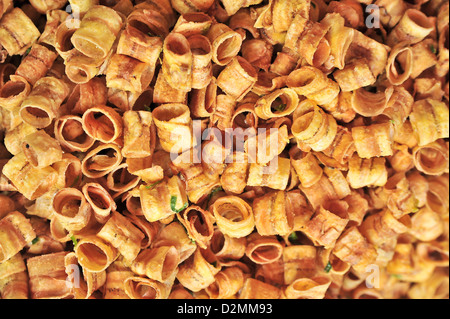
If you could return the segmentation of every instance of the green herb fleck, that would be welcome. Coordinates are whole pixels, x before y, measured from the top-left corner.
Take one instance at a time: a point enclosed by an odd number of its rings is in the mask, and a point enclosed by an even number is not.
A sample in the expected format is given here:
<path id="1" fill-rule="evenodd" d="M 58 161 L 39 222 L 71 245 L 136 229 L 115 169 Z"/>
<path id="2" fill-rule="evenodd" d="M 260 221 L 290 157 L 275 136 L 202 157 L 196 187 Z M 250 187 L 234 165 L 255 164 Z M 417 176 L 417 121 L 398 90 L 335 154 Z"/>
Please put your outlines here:
<path id="1" fill-rule="evenodd" d="M 211 199 L 217 192 L 222 191 L 223 191 L 223 190 L 222 186 L 217 186 L 219 187 L 214 188 L 208 196 L 207 201 L 207 202 L 206 206 L 209 207 L 209 204 Z"/>
<path id="2" fill-rule="evenodd" d="M 214 196 L 214 195 L 220 191 L 224 191 L 223 190 L 222 186 L 219 186 L 215 188 L 211 191 L 210 196 L 210 198 Z"/>
<path id="3" fill-rule="evenodd" d="M 288 237 L 289 242 L 294 243 L 298 242 L 299 239 L 297 234 L 295 231 L 291 233 Z"/>
<path id="4" fill-rule="evenodd" d="M 158 181 L 149 185 L 146 186 L 147 189 L 151 189 L 158 184 L 162 182 L 162 180 L 160 181 Z"/>
<path id="5" fill-rule="evenodd" d="M 36 244 L 39 240 L 39 237 L 37 237 L 33 239 L 31 243 L 32 245 Z"/>
<path id="6" fill-rule="evenodd" d="M 395 121 L 393 120 L 388 120 L 394 125 L 395 125 Z"/>
<path id="7" fill-rule="evenodd" d="M 25 56 L 29 54 L 31 50 L 31 47 L 26 50 L 24 56 L 25 54 Z"/>
<path id="8" fill-rule="evenodd" d="M 432 44 L 430 44 L 429 49 L 430 47 L 430 51 L 434 54 L 438 53 L 437 52 L 437 51 L 436 47 Z"/>
<path id="9" fill-rule="evenodd" d="M 72 240 L 74 247 L 76 247 L 78 243 L 78 242 L 74 235 L 73 235 L 69 238 Z"/>
<path id="10" fill-rule="evenodd" d="M 315 3 L 311 2 L 311 6 L 315 9 L 316 7 Z"/>
<path id="11" fill-rule="evenodd" d="M 275 110 L 279 112 L 281 112 L 285 110 L 287 106 L 286 104 L 281 104 L 279 105 L 274 107 Z"/>
<path id="12" fill-rule="evenodd" d="M 420 210 L 419 205 L 419 200 L 415 199 L 414 202 L 414 207 L 411 212 L 414 213 L 418 212 Z"/>
<path id="13" fill-rule="evenodd" d="M 391 274 L 391 276 L 398 279 L 402 279 L 402 275 L 398 274 Z"/>
<path id="14" fill-rule="evenodd" d="M 170 201 L 171 210 L 174 212 L 178 213 L 185 209 L 188 205 L 188 202 L 185 203 L 180 209 L 176 209 L 177 196 L 171 196 Z"/>
<path id="15" fill-rule="evenodd" d="M 332 268 L 332 266 L 330 262 L 328 262 L 328 263 L 324 269 L 325 272 L 328 273 L 329 273 Z"/>
<path id="16" fill-rule="evenodd" d="M 79 174 L 75 179 L 70 187 L 72 188 L 76 186 L 80 178 Z"/>

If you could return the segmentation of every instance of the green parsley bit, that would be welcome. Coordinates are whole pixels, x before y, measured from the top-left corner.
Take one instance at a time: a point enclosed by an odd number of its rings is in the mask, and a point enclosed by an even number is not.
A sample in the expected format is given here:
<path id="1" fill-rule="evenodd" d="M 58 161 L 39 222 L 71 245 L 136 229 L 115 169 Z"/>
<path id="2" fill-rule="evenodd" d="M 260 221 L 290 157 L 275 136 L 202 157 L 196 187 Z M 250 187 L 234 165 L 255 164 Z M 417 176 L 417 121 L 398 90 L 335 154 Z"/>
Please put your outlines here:
<path id="1" fill-rule="evenodd" d="M 299 239 L 297 234 L 295 231 L 291 233 L 288 237 L 289 242 L 294 243 L 298 242 Z"/>
<path id="2" fill-rule="evenodd" d="M 400 280 L 401 278 L 402 280 L 402 275 L 398 274 L 391 274 L 391 276 Z"/>
<path id="3" fill-rule="evenodd" d="M 274 107 L 275 110 L 279 112 L 281 112 L 285 110 L 287 106 L 286 104 L 281 104 L 279 105 Z"/>
<path id="4" fill-rule="evenodd" d="M 71 236 L 70 237 L 71 241 L 72 240 L 74 247 L 76 247 L 78 243 L 78 242 L 74 235 L 73 235 Z"/>
<path id="5" fill-rule="evenodd" d="M 39 240 L 39 237 L 37 237 L 33 239 L 31 243 L 32 245 L 36 244 Z"/>
<path id="6" fill-rule="evenodd" d="M 158 184 L 162 182 L 162 180 L 157 182 L 156 182 L 146 186 L 147 189 L 151 189 Z"/>
<path id="7" fill-rule="evenodd" d="M 176 213 L 178 213 L 185 209 L 188 205 L 188 202 L 185 203 L 182 208 L 178 209 L 176 209 L 177 196 L 171 196 L 170 201 L 171 210 Z"/>
<path id="8" fill-rule="evenodd" d="M 430 47 L 430 51 L 434 54 L 438 53 L 437 52 L 436 47 L 432 44 L 430 44 L 429 49 Z"/>
<path id="9" fill-rule="evenodd" d="M 70 187 L 72 188 L 76 186 L 80 178 L 79 174 L 75 179 Z"/>
<path id="10" fill-rule="evenodd" d="M 220 186 L 215 188 L 211 191 L 210 196 L 210 198 L 214 196 L 217 192 L 222 191 L 223 191 L 223 190 L 222 186 Z"/>
<path id="11" fill-rule="evenodd" d="M 332 268 L 332 266 L 330 262 L 328 262 L 328 263 L 324 269 L 325 272 L 328 273 L 329 273 Z"/>

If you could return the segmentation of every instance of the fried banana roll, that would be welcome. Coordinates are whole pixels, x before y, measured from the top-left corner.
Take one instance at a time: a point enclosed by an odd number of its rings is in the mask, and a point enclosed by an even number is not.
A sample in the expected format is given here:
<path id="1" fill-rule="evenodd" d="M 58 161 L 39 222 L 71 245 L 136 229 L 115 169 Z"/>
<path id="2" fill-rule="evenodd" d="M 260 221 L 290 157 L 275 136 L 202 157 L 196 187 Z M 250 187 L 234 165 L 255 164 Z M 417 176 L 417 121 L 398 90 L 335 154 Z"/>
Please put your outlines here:
<path id="1" fill-rule="evenodd" d="M 70 0 L 69 2 L 73 11 L 74 15 L 79 16 L 80 18 L 84 16 L 86 12 L 99 3 L 99 0 Z"/>
<path id="2" fill-rule="evenodd" d="M 21 9 L 17 7 L 4 14 L 0 21 L 0 45 L 7 50 L 8 55 L 23 55 L 33 44 L 40 36 L 40 32 L 39 31 L 33 22 Z"/>
<path id="3" fill-rule="evenodd" d="M 246 247 L 247 241 L 246 237 L 241 238 L 237 238 L 231 237 L 222 233 L 219 229 L 216 229 L 211 240 L 210 248 L 216 256 L 220 262 L 225 262 L 229 260 L 238 260 L 244 256 Z"/>
<path id="4" fill-rule="evenodd" d="M 367 126 L 357 126 L 352 128 L 352 135 L 356 151 L 361 158 L 370 158 L 384 156 L 389 156 L 393 155 L 393 125 L 388 121 L 387 123 L 378 124 L 374 124 Z"/>
<path id="5" fill-rule="evenodd" d="M 176 23 L 173 29 L 173 31 L 184 35 L 185 37 L 189 38 L 190 36 L 199 34 L 204 35 L 208 32 L 212 24 L 212 20 L 210 16 L 202 12 L 188 12 L 190 13 L 181 14 Z"/>
<path id="6" fill-rule="evenodd" d="M 279 157 L 275 157 L 272 161 L 266 164 L 262 164 L 252 163 L 250 165 L 248 178 L 247 183 L 248 186 L 259 186 L 263 187 L 266 186 L 275 189 L 282 190 L 286 189 L 289 180 L 290 174 L 290 160 L 287 158 Z"/>
<path id="7" fill-rule="evenodd" d="M 172 32 L 165 38 L 163 48 L 163 55 L 164 55 L 161 68 L 164 77 L 171 87 L 184 92 L 189 92 L 192 88 L 193 56 L 189 42 L 184 35 Z"/>
<path id="8" fill-rule="evenodd" d="M 152 222 L 165 219 L 181 211 L 186 208 L 188 204 L 186 192 L 183 184 L 177 175 L 172 177 L 172 178 L 164 180 L 154 185 L 139 185 L 140 200 L 143 214 L 148 221 Z"/>
<path id="9" fill-rule="evenodd" d="M 237 55 L 241 49 L 242 41 L 243 41 L 242 37 L 239 33 L 232 30 L 226 25 L 222 23 L 217 23 L 212 25 L 207 34 L 212 46 L 212 58 L 213 62 L 219 65 L 224 66 L 231 62 L 233 58 L 237 56 Z"/>
<path id="10" fill-rule="evenodd" d="M 44 128 L 50 125 L 53 120 L 59 115 L 59 108 L 68 95 L 69 91 L 68 85 L 62 80 L 52 77 L 43 77 L 38 80 L 33 87 L 29 95 L 23 101 L 20 108 L 20 115 L 23 121 L 37 128 Z"/>
<path id="11" fill-rule="evenodd" d="M 314 214 L 310 221 L 306 223 L 305 227 L 302 231 L 316 244 L 314 245 L 323 246 L 326 248 L 333 248 L 344 230 L 348 222 L 348 219 L 342 218 L 326 209 L 321 206 L 316 214 Z"/>
<path id="12" fill-rule="evenodd" d="M 249 92 L 250 92 L 257 80 L 258 75 L 254 67 L 246 60 L 240 56 L 236 56 L 229 62 L 225 68 L 219 75 L 217 79 L 217 86 L 219 87 L 227 94 L 237 101 L 241 101 L 245 96 Z"/>
<path id="13" fill-rule="evenodd" d="M 101 272 L 105 270 L 116 260 L 119 255 L 118 250 L 109 243 L 97 236 L 92 235 L 83 237 L 78 241 L 74 249 L 77 258 L 80 265 L 85 269 L 92 272 Z"/>
<path id="14" fill-rule="evenodd" d="M 125 292 L 131 299 L 167 299 L 170 292 L 170 287 L 163 283 L 147 278 L 136 276 L 131 276 L 126 278 L 123 284 Z"/>
<path id="15" fill-rule="evenodd" d="M 20 76 L 16 75 L 11 75 L 9 81 L 5 82 L 3 86 L 0 89 L 0 106 L 5 109 L 14 112 L 19 108 L 21 104 L 24 100 L 31 92 L 32 88 L 26 79 Z"/>
<path id="16" fill-rule="evenodd" d="M 428 99 L 416 101 L 413 105 L 412 111 L 409 118 L 414 131 L 414 134 L 418 141 L 418 146 L 423 146 L 435 141 L 440 138 L 449 138 L 449 111 L 444 102 L 428 98 Z"/>
<path id="17" fill-rule="evenodd" d="M 127 264 L 126 266 L 122 260 L 118 259 L 112 263 L 110 267 L 107 268 L 106 273 L 106 281 L 104 285 L 104 299 L 128 299 L 130 298 L 125 291 L 125 287 L 124 283 L 128 280 L 127 279 L 135 276 Z"/>
<path id="18" fill-rule="evenodd" d="M 109 219 L 110 215 L 117 207 L 112 197 L 109 193 L 104 187 L 97 183 L 93 182 L 89 182 L 84 184 L 82 188 L 82 192 L 86 200 L 92 208 L 95 219 L 99 222 L 103 224 Z"/>
<path id="19" fill-rule="evenodd" d="M 320 277 L 304 278 L 299 278 L 286 287 L 284 293 L 288 299 L 323 299 L 328 289 L 332 282 L 331 279 L 325 276 L 318 276 Z"/>
<path id="20" fill-rule="evenodd" d="M 350 186 L 355 189 L 364 187 L 369 186 L 369 187 L 376 186 L 384 186 L 387 181 L 387 170 L 385 164 L 386 159 L 383 157 L 376 157 L 365 159 L 363 159 L 356 155 L 354 155 L 349 161 L 349 170 L 346 178 L 348 181 Z"/>
<path id="21" fill-rule="evenodd" d="M 16 74 L 23 77 L 33 86 L 40 78 L 44 77 L 52 66 L 54 62 L 57 57 L 57 53 L 53 50 L 45 46 L 36 43 L 32 46 L 30 51 L 25 57 L 18 67 L 15 73 Z"/>
<path id="22" fill-rule="evenodd" d="M 173 9 L 170 1 L 168 0 L 159 1 L 151 0 L 152 1 L 147 1 L 137 4 L 127 18 L 128 25 L 144 33 L 158 36 L 164 38 L 169 34 L 169 29 L 176 23 L 176 14 Z"/>
<path id="23" fill-rule="evenodd" d="M 178 13 L 183 14 L 195 12 L 207 12 L 213 4 L 214 0 L 173 0 L 171 1 L 170 1 L 173 7 L 173 9 L 177 11 Z"/>
<path id="24" fill-rule="evenodd" d="M 115 211 L 113 211 L 111 216 L 101 229 L 96 235 L 109 243 L 118 250 L 121 255 L 128 261 L 133 261 L 139 253 L 141 249 L 141 243 L 144 238 L 144 234 L 139 229 L 133 225 L 131 221 L 121 214 Z"/>
<path id="25" fill-rule="evenodd" d="M 276 238 L 275 236 L 263 236 L 258 233 L 253 233 L 247 237 L 247 245 L 245 251 L 245 255 L 256 264 L 267 264 L 272 263 L 282 257 L 284 247 Z"/>
<path id="26" fill-rule="evenodd" d="M 206 36 L 200 34 L 196 34 L 188 37 L 187 39 L 189 43 L 192 54 L 192 82 L 191 87 L 194 89 L 202 89 L 207 87 L 210 82 L 212 78 L 212 49 L 211 44 L 209 40 Z"/>
<path id="27" fill-rule="evenodd" d="M 344 92 L 350 92 L 360 88 L 375 84 L 376 78 L 373 74 L 365 58 L 360 58 L 349 61 L 342 70 L 338 70 L 333 73 L 334 79 L 339 85 L 340 89 Z"/>
<path id="28" fill-rule="evenodd" d="M 198 248 L 191 257 L 190 257 L 183 263 L 179 265 L 177 277 L 178 281 L 186 288 L 192 291 L 197 292 L 208 287 L 215 282 L 215 276 L 221 270 L 221 266 L 217 264 L 217 259 L 211 250 Z"/>
<path id="29" fill-rule="evenodd" d="M 131 27 L 127 27 L 122 32 L 118 43 L 116 53 L 119 54 L 128 56 L 145 63 L 154 68 L 155 67 L 163 47 L 163 41 L 160 37 L 156 36 L 151 36 Z"/>
<path id="30" fill-rule="evenodd" d="M 407 41 L 409 43 L 414 44 L 419 42 L 429 35 L 435 28 L 431 19 L 422 12 L 416 9 L 411 8 L 405 11 L 402 17 L 396 26 L 392 30 L 389 34 L 387 38 L 387 45 L 393 46 L 398 43 L 403 41 Z"/>
<path id="31" fill-rule="evenodd" d="M 92 107 L 85 111 L 82 117 L 83 130 L 92 138 L 106 144 L 107 143 L 120 143 L 122 142 L 117 140 L 122 137 L 123 129 L 123 119 L 113 108 L 99 104 L 98 106 Z"/>
<path id="32" fill-rule="evenodd" d="M 242 199 L 235 196 L 225 196 L 217 199 L 212 206 L 212 211 L 219 229 L 222 233 L 231 237 L 238 238 L 247 236 L 253 231 L 255 222 L 251 206 Z"/>
<path id="33" fill-rule="evenodd" d="M 65 61 L 66 66 L 65 70 L 68 78 L 74 83 L 79 84 L 88 83 L 92 79 L 99 74 L 103 61 L 99 61 L 86 56 L 78 52 L 74 52 L 76 53 L 67 58 L 66 63 Z"/>
<path id="34" fill-rule="evenodd" d="M 10 11 L 13 7 L 13 1 L 11 0 L 4 0 L 0 1 L 0 18 L 8 11 Z"/>
<path id="35" fill-rule="evenodd" d="M 177 249 L 173 246 L 162 246 L 155 248 L 149 248 L 141 251 L 137 257 L 132 263 L 131 268 L 136 274 L 144 275 L 151 279 L 155 280 L 162 283 L 172 278 L 178 271 L 177 267 L 179 263 L 179 254 Z"/>
<path id="36" fill-rule="evenodd" d="M 297 107 L 299 103 L 299 98 L 297 94 L 294 89 L 287 88 L 283 88 L 275 91 L 262 97 L 256 102 L 255 107 L 255 112 L 260 119 L 267 120 L 276 117 L 282 117 L 287 116 L 294 112 Z"/>
<path id="37" fill-rule="evenodd" d="M 421 146 L 416 146 L 412 152 L 412 156 L 413 162 L 417 170 L 424 173 L 428 175 L 440 175 L 449 171 L 449 144 L 442 140 L 438 140 L 429 144 Z"/>
<path id="38" fill-rule="evenodd" d="M 88 135 L 85 131 L 83 127 L 83 122 L 81 117 L 74 115 L 66 115 L 56 119 L 54 125 L 55 133 L 55 137 L 58 141 L 64 151 L 74 152 L 75 151 L 81 152 L 85 152 L 93 146 L 95 142 L 95 139 Z"/>
<path id="39" fill-rule="evenodd" d="M 345 231 L 340 237 L 337 241 L 333 249 L 333 253 L 340 259 L 345 262 L 349 263 L 357 273 L 364 273 L 366 267 L 369 265 L 374 263 L 377 257 L 377 252 L 373 245 L 368 242 L 366 238 L 362 235 L 356 227 L 352 226 Z"/>
<path id="40" fill-rule="evenodd" d="M 410 76 L 412 72 L 413 68 L 413 52 L 411 48 L 407 46 L 403 43 L 399 43 L 394 46 L 391 51 L 388 58 L 386 66 L 386 75 L 389 82 L 393 85 L 400 85 L 404 83 Z M 398 63 L 399 56 L 403 56 L 402 60 L 404 61 L 401 66 L 401 68 L 397 67 Z"/>
<path id="41" fill-rule="evenodd" d="M 353 91 L 351 98 L 351 107 L 356 113 L 361 115 L 365 117 L 373 117 L 382 114 L 390 105 L 397 96 L 394 96 L 394 88 L 390 86 L 382 91 L 379 91 L 375 93 L 370 92 L 362 88 L 357 89 Z"/>
<path id="42" fill-rule="evenodd" d="M 242 288 L 244 283 L 245 277 L 243 270 L 237 267 L 228 267 L 219 272 L 215 277 L 215 281 L 209 286 L 206 289 L 207 294 L 213 299 L 222 299 L 229 298 L 235 295 Z"/>
<path id="43" fill-rule="evenodd" d="M 338 95 L 340 90 L 338 84 L 329 78 L 320 70 L 311 66 L 304 66 L 289 74 L 289 75 L 286 81 L 287 86 L 293 89 L 298 95 L 302 95 L 318 104 L 318 105 L 325 106 L 331 103 Z"/>
<path id="44" fill-rule="evenodd" d="M 32 299 L 61 299 L 71 297 L 72 293 L 66 282 L 67 275 L 65 271 L 65 257 L 69 252 L 58 252 L 55 253 L 37 256 L 27 259 L 27 267 L 30 279 L 30 294 Z"/>
<path id="45" fill-rule="evenodd" d="M 264 236 L 275 235 L 283 236 L 292 232 L 294 224 L 294 216 L 292 211 L 287 209 L 286 204 L 286 193 L 283 191 L 275 191 L 264 194 L 264 196 L 256 198 L 253 202 L 253 209 L 256 228 L 259 234 Z"/>
<path id="46" fill-rule="evenodd" d="M 28 272 L 22 255 L 19 253 L 15 255 L 15 256 L 0 264 L 0 296 L 4 299 L 29 299 L 29 281 Z"/>
<path id="47" fill-rule="evenodd" d="M 124 134 L 124 146 L 122 149 L 122 155 L 126 158 L 143 158 L 152 155 L 153 151 L 152 147 L 155 143 L 156 136 L 154 127 L 152 127 L 153 123 L 153 120 L 151 112 L 143 111 L 127 111 L 123 114 Z"/>
<path id="48" fill-rule="evenodd" d="M 101 144 L 97 146 L 89 152 L 85 156 L 82 161 L 82 170 L 84 175 L 91 178 L 98 178 L 106 175 L 120 165 L 123 159 L 120 148 L 117 144 L 113 144 Z"/>
<path id="49" fill-rule="evenodd" d="M 3 174 L 10 180 L 20 193 L 30 200 L 34 200 L 50 190 L 50 189 L 57 180 L 58 174 L 55 169 L 50 166 L 39 168 L 34 167 L 27 159 L 25 154 L 22 152 L 16 155 L 7 162 L 3 168 Z"/>
<path id="50" fill-rule="evenodd" d="M 160 140 L 161 146 L 166 152 L 179 153 L 192 147 L 196 146 L 197 142 L 192 131 L 192 120 L 190 116 L 190 111 L 188 105 L 175 103 L 173 104 L 164 104 L 154 109 L 152 113 L 154 122 L 157 129 L 157 133 Z"/>
<path id="51" fill-rule="evenodd" d="M 229 159 L 226 160 L 228 164 L 220 177 L 220 183 L 225 191 L 235 194 L 241 194 L 244 190 L 247 184 L 248 168 L 249 167 L 248 162 L 247 154 L 243 152 L 235 152 L 229 155 Z"/>
<path id="52" fill-rule="evenodd" d="M 63 153 L 59 144 L 57 140 L 53 138 L 49 135 L 43 130 L 39 130 L 24 137 L 22 144 L 22 150 L 30 164 L 37 168 L 44 168 L 53 164 L 58 161 L 62 160 Z"/>
<path id="53" fill-rule="evenodd" d="M 31 221 L 18 211 L 12 211 L 0 220 L 0 262 L 2 263 L 11 258 L 19 252 L 37 236 L 30 222 Z"/>
<path id="54" fill-rule="evenodd" d="M 52 202 L 52 207 L 54 211 L 54 216 L 51 218 L 56 218 L 61 225 L 67 230 L 72 232 L 81 230 L 87 226 L 91 217 L 92 212 L 90 204 L 86 200 L 82 192 L 75 188 L 65 188 L 58 191 L 55 195 Z"/>
<path id="55" fill-rule="evenodd" d="M 94 292 L 99 289 L 105 284 L 106 280 L 106 271 L 98 272 L 91 272 L 81 267 L 78 262 L 75 252 L 71 252 L 66 255 L 64 260 L 65 264 L 65 271 L 67 275 L 66 282 L 67 286 L 70 288 L 74 298 L 77 299 L 84 299 L 95 298 Z"/>
<path id="56" fill-rule="evenodd" d="M 138 59 L 122 54 L 114 54 L 110 60 L 106 72 L 106 80 L 108 88 L 112 88 L 119 89 L 135 93 L 139 93 L 148 88 L 154 76 L 155 66 L 138 60 Z"/>
<path id="57" fill-rule="evenodd" d="M 308 147 L 317 152 L 325 150 L 331 145 L 335 138 L 337 133 L 337 125 L 336 121 L 332 115 L 326 113 L 313 102 L 309 100 L 300 103 L 299 108 L 304 109 L 304 113 L 295 119 L 291 128 L 292 133 L 297 140 Z"/>
<path id="58" fill-rule="evenodd" d="M 212 237 L 214 233 L 214 216 L 208 211 L 204 210 L 198 206 L 192 205 L 183 211 L 177 214 L 178 219 L 185 228 L 186 228 L 189 238 L 195 242 L 201 249 L 206 249 L 210 243 Z"/>
<path id="59" fill-rule="evenodd" d="M 282 295 L 282 291 L 278 288 L 272 285 L 256 279 L 252 278 L 247 278 L 244 283 L 244 285 L 241 290 L 239 294 L 239 299 L 279 299 Z"/>
<path id="60" fill-rule="evenodd" d="M 97 60 L 102 60 L 106 58 L 114 43 L 123 23 L 122 18 L 114 9 L 104 6 L 98 5 L 90 8 L 82 18 L 79 29 L 75 31 L 71 38 L 71 41 L 74 47 L 80 52 L 88 57 Z"/>
<path id="61" fill-rule="evenodd" d="M 152 243 L 152 248 L 155 248 L 163 246 L 174 246 L 178 250 L 179 256 L 179 263 L 183 262 L 191 256 L 195 251 L 197 247 L 196 242 L 191 239 L 187 233 L 183 225 L 175 221 L 163 227 L 154 239 Z"/>

